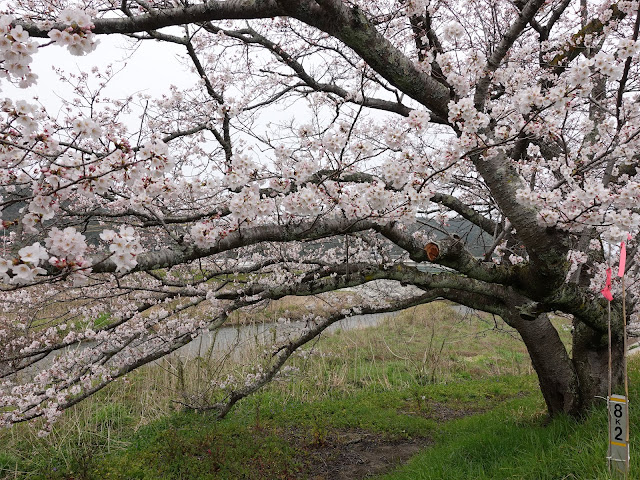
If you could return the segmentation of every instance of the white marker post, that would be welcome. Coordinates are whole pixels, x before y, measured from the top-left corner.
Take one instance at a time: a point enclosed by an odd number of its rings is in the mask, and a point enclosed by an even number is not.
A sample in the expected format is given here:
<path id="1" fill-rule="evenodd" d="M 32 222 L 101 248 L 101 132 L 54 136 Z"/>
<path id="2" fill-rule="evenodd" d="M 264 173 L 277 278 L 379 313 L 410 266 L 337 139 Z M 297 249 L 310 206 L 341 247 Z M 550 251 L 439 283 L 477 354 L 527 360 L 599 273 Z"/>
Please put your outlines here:
<path id="1" fill-rule="evenodd" d="M 620 253 L 618 275 L 622 281 L 622 313 L 623 335 L 623 355 L 624 385 L 625 395 L 611 395 L 612 381 L 611 310 L 611 302 L 613 298 L 611 291 L 611 267 L 608 268 L 605 288 L 600 292 L 608 301 L 608 348 L 609 352 L 608 387 L 608 395 L 607 399 L 608 407 L 609 433 L 608 459 L 609 469 L 616 477 L 621 476 L 626 480 L 629 472 L 630 462 L 629 445 L 628 386 L 627 361 L 626 296 L 625 282 L 626 260 L 626 244 L 623 240 L 620 245 Z M 627 242 L 633 238 L 627 233 Z"/>
<path id="2" fill-rule="evenodd" d="M 610 426 L 609 437 L 609 459 L 611 472 L 623 475 L 625 479 L 629 471 L 628 412 L 628 408 L 627 397 L 619 395 L 612 395 L 608 398 L 609 412 L 609 422 Z"/>

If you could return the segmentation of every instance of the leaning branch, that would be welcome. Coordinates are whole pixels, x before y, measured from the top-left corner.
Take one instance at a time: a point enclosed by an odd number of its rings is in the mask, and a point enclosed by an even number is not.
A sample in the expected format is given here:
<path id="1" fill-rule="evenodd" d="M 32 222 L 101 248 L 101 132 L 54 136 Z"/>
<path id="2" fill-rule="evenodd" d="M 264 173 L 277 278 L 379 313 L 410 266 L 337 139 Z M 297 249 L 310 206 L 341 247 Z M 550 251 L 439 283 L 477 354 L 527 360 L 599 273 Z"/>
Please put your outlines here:
<path id="1" fill-rule="evenodd" d="M 441 123 L 448 123 L 448 105 L 450 98 L 449 89 L 419 69 L 416 64 L 379 32 L 374 24 L 358 6 L 349 7 L 347 3 L 340 0 L 323 0 L 315 2 L 308 0 L 278 0 L 279 4 L 286 10 L 287 14 L 309 25 L 319 29 L 337 38 L 357 53 L 376 72 L 401 91 L 418 101 L 432 112 L 432 120 Z"/>
<path id="2" fill-rule="evenodd" d="M 216 410 L 219 418 L 223 418 L 237 402 L 255 392 L 274 378 L 291 355 L 301 347 L 317 337 L 334 323 L 353 315 L 353 310 L 348 313 L 339 312 L 329 316 L 320 322 L 310 327 L 294 340 L 280 347 L 273 355 L 274 359 L 269 369 L 264 372 L 253 382 L 229 393 L 225 401 L 213 405 L 205 410 Z M 439 298 L 439 292 L 430 292 L 425 294 L 410 297 L 386 307 L 364 307 L 358 309 L 358 314 L 376 314 L 390 312 L 430 302 Z"/>
<path id="3" fill-rule="evenodd" d="M 271 18 L 286 14 L 276 0 L 236 0 L 220 1 L 210 0 L 205 3 L 181 7 L 162 9 L 156 9 L 148 13 L 120 18 L 106 18 L 92 19 L 95 27 L 92 31 L 97 34 L 130 34 L 155 30 L 171 26 L 219 20 L 238 19 L 250 19 Z M 56 24 L 47 28 L 43 28 L 35 23 L 24 21 L 16 21 L 33 37 L 48 38 L 48 33 L 52 28 L 63 30 L 68 26 L 61 24 Z"/>

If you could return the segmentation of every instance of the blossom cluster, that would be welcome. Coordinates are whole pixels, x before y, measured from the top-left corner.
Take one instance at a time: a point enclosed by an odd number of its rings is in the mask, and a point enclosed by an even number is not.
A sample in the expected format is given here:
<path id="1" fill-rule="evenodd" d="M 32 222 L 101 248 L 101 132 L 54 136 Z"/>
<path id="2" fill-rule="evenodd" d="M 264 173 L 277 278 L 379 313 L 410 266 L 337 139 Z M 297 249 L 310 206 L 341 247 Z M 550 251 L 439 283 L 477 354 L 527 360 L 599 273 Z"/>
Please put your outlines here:
<path id="1" fill-rule="evenodd" d="M 317 215 L 323 211 L 323 204 L 322 200 L 324 195 L 316 185 L 312 184 L 307 184 L 296 192 L 293 193 L 286 196 L 282 203 L 285 209 L 289 214 L 296 215 Z"/>
<path id="2" fill-rule="evenodd" d="M 94 25 L 89 15 L 83 11 L 70 9 L 61 11 L 58 17 L 58 21 L 68 26 L 64 30 L 51 29 L 48 35 L 53 41 L 62 46 L 66 46 L 71 55 L 82 56 L 95 50 L 97 43 L 95 36 L 92 32 Z"/>
<path id="3" fill-rule="evenodd" d="M 154 178 L 158 178 L 162 177 L 164 173 L 170 170 L 174 166 L 174 162 L 170 158 L 167 144 L 160 140 L 156 139 L 155 140 L 145 143 L 139 151 L 140 158 L 145 161 L 145 165 L 149 168 L 150 166 L 151 173 Z"/>
<path id="4" fill-rule="evenodd" d="M 197 246 L 201 248 L 208 248 L 213 246 L 226 237 L 232 232 L 237 230 L 238 226 L 238 222 L 229 222 L 225 220 L 219 220 L 214 218 L 194 223 L 189 230 L 189 239 Z"/>
<path id="5" fill-rule="evenodd" d="M 307 158 L 296 162 L 292 169 L 288 173 L 287 170 L 283 171 L 283 176 L 290 178 L 296 182 L 296 183 L 301 184 L 311 179 L 315 173 L 319 170 L 319 166 L 315 159 L 311 158 Z"/>
<path id="6" fill-rule="evenodd" d="M 410 179 L 410 174 L 406 164 L 394 158 L 387 161 L 381 166 L 382 175 L 386 182 L 394 188 L 399 189 L 403 187 Z"/>
<path id="7" fill-rule="evenodd" d="M 394 193 L 385 188 L 385 184 L 381 182 L 376 182 L 369 185 L 366 191 L 366 197 L 368 205 L 372 210 L 381 212 L 392 205 L 391 199 Z"/>
<path id="8" fill-rule="evenodd" d="M 489 125 L 490 117 L 486 114 L 475 109 L 472 97 L 464 97 L 457 102 L 451 101 L 449 104 L 449 121 L 456 124 L 462 128 L 467 132 L 473 133 Z"/>
<path id="9" fill-rule="evenodd" d="M 87 249 L 87 245 L 85 240 L 85 236 L 80 233 L 73 227 L 67 227 L 63 231 L 53 226 L 46 240 L 45 244 L 51 256 L 47 261 L 53 266 L 61 269 L 72 268 L 76 271 L 71 275 L 74 285 L 78 286 L 83 284 L 87 281 L 86 276 L 91 265 L 91 260 L 85 257 Z"/>
<path id="10" fill-rule="evenodd" d="M 18 129 L 19 127 L 24 137 L 29 138 L 35 135 L 39 126 L 39 121 L 41 117 L 36 107 L 32 104 L 24 100 L 16 100 L 15 102 L 8 98 L 5 98 L 2 103 L 2 110 L 8 114 L 7 120 L 13 123 Z"/>
<path id="11" fill-rule="evenodd" d="M 422 131 L 426 128 L 430 121 L 430 116 L 428 112 L 422 110 L 414 109 L 409 114 L 406 120 L 406 124 L 410 127 L 418 131 Z"/>
<path id="12" fill-rule="evenodd" d="M 567 260 L 569 263 L 569 268 L 567 272 L 566 281 L 569 281 L 580 266 L 585 263 L 588 259 L 587 253 L 577 250 L 570 250 L 567 255 Z"/>
<path id="13" fill-rule="evenodd" d="M 18 84 L 22 89 L 32 85 L 36 82 L 37 76 L 31 72 L 29 65 L 33 60 L 32 56 L 37 50 L 37 45 L 34 41 L 30 39 L 28 32 L 23 29 L 21 25 L 12 26 L 12 22 L 16 19 L 10 15 L 0 15 L 0 77 L 18 80 Z"/>
<path id="14" fill-rule="evenodd" d="M 45 270 L 39 266 L 41 262 L 47 260 L 49 256 L 45 248 L 38 242 L 31 245 L 23 247 L 18 251 L 18 259 L 14 260 L 10 260 L 0 257 L 0 280 L 7 283 L 22 284 L 30 283 L 34 281 L 37 275 L 47 274 Z M 11 277 L 8 272 L 11 272 Z"/>
<path id="15" fill-rule="evenodd" d="M 589 179 L 584 181 L 582 185 L 576 185 L 565 195 L 560 189 L 545 191 L 534 191 L 527 187 L 522 188 L 517 191 L 517 198 L 519 202 L 536 208 L 540 224 L 546 226 L 560 226 L 580 232 L 584 226 L 598 227 L 608 237 L 624 239 L 625 232 L 637 231 L 640 227 L 640 215 L 631 209 L 640 202 L 640 184 L 636 182 L 628 182 L 622 189 L 615 191 L 605 187 L 596 179 Z"/>
<path id="16" fill-rule="evenodd" d="M 261 211 L 261 206 L 265 203 L 261 203 L 259 190 L 256 184 L 249 186 L 245 186 L 240 193 L 233 196 L 229 203 L 229 209 L 232 215 L 238 222 L 247 221 L 252 221 L 258 216 Z"/>
<path id="17" fill-rule="evenodd" d="M 84 135 L 95 139 L 99 138 L 102 133 L 102 130 L 100 126 L 94 119 L 88 118 L 78 117 L 71 122 L 73 131 L 77 135 Z"/>
<path id="18" fill-rule="evenodd" d="M 137 236 L 133 227 L 122 225 L 118 233 L 112 230 L 105 230 L 100 234 L 100 238 L 104 241 L 109 243 L 109 249 L 112 253 L 111 258 L 116 265 L 116 271 L 124 273 L 131 270 L 137 265 L 137 261 L 136 257 L 143 251 L 139 237 Z"/>
<path id="19" fill-rule="evenodd" d="M 225 174 L 225 182 L 228 187 L 232 189 L 240 188 L 246 185 L 250 181 L 252 174 L 256 171 L 257 167 L 255 164 L 246 153 L 238 153 L 233 155 L 231 162 L 231 169 Z"/>

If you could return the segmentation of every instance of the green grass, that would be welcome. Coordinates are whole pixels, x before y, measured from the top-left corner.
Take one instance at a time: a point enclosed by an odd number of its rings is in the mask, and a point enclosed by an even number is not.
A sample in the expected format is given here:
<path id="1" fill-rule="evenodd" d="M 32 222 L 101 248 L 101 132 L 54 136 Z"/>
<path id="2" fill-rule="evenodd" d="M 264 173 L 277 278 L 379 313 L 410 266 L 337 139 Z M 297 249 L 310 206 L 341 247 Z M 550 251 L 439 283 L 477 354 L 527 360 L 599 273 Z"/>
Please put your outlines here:
<path id="1" fill-rule="evenodd" d="M 408 311 L 374 328 L 334 333 L 305 348 L 306 354 L 291 359 L 294 372 L 239 403 L 223 421 L 217 421 L 212 413 L 197 413 L 182 409 L 173 401 L 197 397 L 204 401 L 214 401 L 221 394 L 208 388 L 212 378 L 243 374 L 250 367 L 240 364 L 225 365 L 202 359 L 184 364 L 166 362 L 140 370 L 66 412 L 48 437 L 37 437 L 38 425 L 17 425 L 0 433 L 0 479 L 305 479 L 323 452 L 352 448 L 347 440 L 354 435 L 367 435 L 389 445 L 413 440 L 430 445 L 382 479 L 606 479 L 606 413 L 603 405 L 582 423 L 561 417 L 546 425 L 544 405 L 522 343 L 505 326 L 496 331 L 493 317 L 459 317 L 441 303 Z M 640 362 L 631 363 L 631 399 L 639 395 Z M 632 453 L 633 479 L 640 468 Z M 632 438 L 638 419 L 632 406 Z M 253 363 L 259 352 L 248 352 L 246 360 Z M 565 341 L 569 335 L 560 328 Z"/>
<path id="2" fill-rule="evenodd" d="M 111 456 L 96 464 L 102 478 L 158 479 L 179 478 L 225 478 L 290 478 L 301 469 L 301 462 L 295 449 L 279 436 L 267 429 L 248 428 L 240 416 L 221 423 L 196 413 L 182 413 L 169 416 L 142 429 L 133 439 L 128 449 L 120 454 Z"/>
<path id="3" fill-rule="evenodd" d="M 607 412 L 604 399 L 601 405 L 596 405 L 585 420 L 579 421 L 566 417 L 559 417 L 548 422 L 539 394 L 509 400 L 486 414 L 469 417 L 445 424 L 435 435 L 435 446 L 415 456 L 408 464 L 389 474 L 377 478 L 387 480 L 423 480 L 451 478 L 462 480 L 517 479 L 522 480 L 553 480 L 562 479 L 588 480 L 617 478 L 608 473 L 606 460 L 608 436 Z M 640 459 L 633 453 L 635 426 L 640 425 L 640 412 L 633 408 L 633 399 L 640 397 L 640 358 L 631 358 L 629 365 L 630 387 L 629 397 L 632 401 L 630 411 L 631 469 L 628 479 L 640 478 Z"/>
<path id="4" fill-rule="evenodd" d="M 435 437 L 435 446 L 414 457 L 409 463 L 396 471 L 379 478 L 387 480 L 409 479 L 413 480 L 453 478 L 462 480 L 509 479 L 553 480 L 558 479 L 610 479 L 606 466 L 607 430 L 606 412 L 604 408 L 596 408 L 585 422 L 578 422 L 569 418 L 558 418 L 546 425 L 543 420 L 538 399 L 532 397 L 510 401 L 486 414 L 467 418 L 446 424 Z M 638 478 L 639 462 L 632 457 L 632 470 L 629 478 Z M 633 415 L 632 422 L 637 424 L 638 415 Z"/>

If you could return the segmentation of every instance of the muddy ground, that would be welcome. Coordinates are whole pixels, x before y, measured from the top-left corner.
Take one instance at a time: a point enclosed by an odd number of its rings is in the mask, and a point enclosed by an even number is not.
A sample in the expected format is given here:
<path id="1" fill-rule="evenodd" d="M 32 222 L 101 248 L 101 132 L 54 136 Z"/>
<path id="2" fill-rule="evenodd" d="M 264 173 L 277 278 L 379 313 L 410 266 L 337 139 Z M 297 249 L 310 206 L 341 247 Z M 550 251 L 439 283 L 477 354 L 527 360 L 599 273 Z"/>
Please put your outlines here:
<path id="1" fill-rule="evenodd" d="M 296 445 L 305 455 L 306 472 L 301 478 L 312 480 L 358 480 L 386 473 L 405 463 L 413 456 L 434 442 L 428 435 L 410 438 L 390 438 L 383 434 L 354 429 L 327 431 L 320 436 L 307 433 L 291 432 L 287 435 L 292 444 Z M 478 413 L 478 410 L 456 409 L 440 403 L 431 403 L 429 409 L 422 409 L 418 412 L 410 411 L 403 412 L 409 415 L 418 415 L 435 420 L 439 423 Z"/>
<path id="2" fill-rule="evenodd" d="M 362 479 L 387 472 L 400 465 L 407 462 L 410 458 L 432 442 L 428 437 L 405 439 L 386 440 L 383 435 L 360 431 L 338 431 L 328 434 L 321 442 L 305 446 L 307 471 L 304 477 L 310 480 L 351 480 Z"/>

